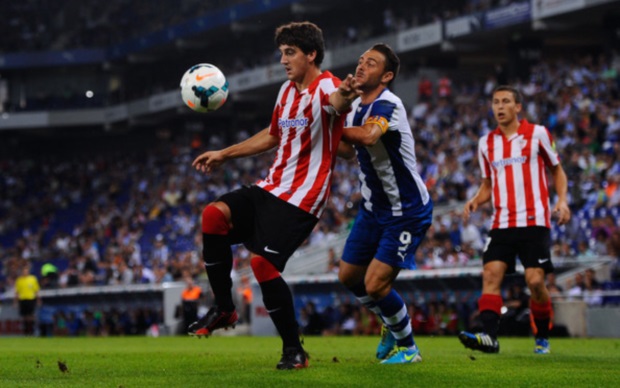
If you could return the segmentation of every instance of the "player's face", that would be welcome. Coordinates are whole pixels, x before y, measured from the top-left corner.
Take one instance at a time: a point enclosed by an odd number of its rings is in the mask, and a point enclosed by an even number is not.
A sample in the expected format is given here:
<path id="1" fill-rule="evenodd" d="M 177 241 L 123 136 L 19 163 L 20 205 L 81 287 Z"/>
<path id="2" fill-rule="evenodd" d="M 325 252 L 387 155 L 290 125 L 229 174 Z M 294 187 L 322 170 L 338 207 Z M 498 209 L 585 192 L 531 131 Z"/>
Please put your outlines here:
<path id="1" fill-rule="evenodd" d="M 387 83 L 392 76 L 392 72 L 385 72 L 386 57 L 381 53 L 374 50 L 368 50 L 359 58 L 357 67 L 356 68 L 355 78 L 361 90 L 372 90 L 379 86 L 383 82 Z"/>
<path id="2" fill-rule="evenodd" d="M 505 126 L 517 120 L 517 116 L 520 112 L 522 107 L 521 103 L 516 103 L 513 93 L 509 91 L 502 91 L 504 90 L 494 93 L 492 101 L 492 107 L 495 118 L 499 125 Z"/>
<path id="3" fill-rule="evenodd" d="M 287 78 L 291 81 L 298 83 L 303 82 L 305 75 L 310 69 L 315 56 L 314 52 L 310 54 L 304 54 L 302 50 L 296 46 L 282 45 L 279 48 L 281 55 L 280 63 L 284 66 L 286 72 Z"/>

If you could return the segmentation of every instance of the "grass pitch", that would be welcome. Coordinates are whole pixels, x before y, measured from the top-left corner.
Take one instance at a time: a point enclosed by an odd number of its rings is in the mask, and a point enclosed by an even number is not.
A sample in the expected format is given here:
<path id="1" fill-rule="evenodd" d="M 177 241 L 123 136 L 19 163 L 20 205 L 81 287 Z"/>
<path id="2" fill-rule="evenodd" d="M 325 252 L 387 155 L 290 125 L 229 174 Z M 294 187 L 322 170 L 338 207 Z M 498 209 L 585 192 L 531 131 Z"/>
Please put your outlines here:
<path id="1" fill-rule="evenodd" d="M 535 355 L 533 351 L 534 341 L 530 338 L 500 338 L 501 353 L 489 355 L 464 349 L 456 337 L 416 337 L 423 359 L 423 363 L 403 365 L 381 365 L 373 358 L 378 337 L 305 337 L 305 347 L 311 356 L 309 369 L 280 372 L 274 368 L 280 357 L 280 339 L 273 337 L 214 337 L 200 340 L 188 337 L 45 338 L 0 338 L 0 387 L 290 387 L 405 387 L 416 386 L 435 387 L 480 386 L 565 387 L 608 387 L 620 385 L 620 339 L 551 339 L 551 355 Z"/>

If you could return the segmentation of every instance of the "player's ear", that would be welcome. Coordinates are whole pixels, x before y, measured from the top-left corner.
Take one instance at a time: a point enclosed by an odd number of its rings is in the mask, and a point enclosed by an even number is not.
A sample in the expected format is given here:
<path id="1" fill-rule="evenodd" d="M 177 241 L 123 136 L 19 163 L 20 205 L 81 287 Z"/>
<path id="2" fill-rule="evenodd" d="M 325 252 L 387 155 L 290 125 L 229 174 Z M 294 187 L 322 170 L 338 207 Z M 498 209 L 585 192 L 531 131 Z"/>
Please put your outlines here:
<path id="1" fill-rule="evenodd" d="M 316 50 L 314 50 L 307 54 L 306 53 L 306 58 L 307 56 L 309 62 L 314 62 L 316 58 L 317 54 Z"/>
<path id="2" fill-rule="evenodd" d="M 387 72 L 385 72 L 382 76 L 382 80 L 381 78 L 382 83 L 387 84 L 394 78 L 394 72 L 390 71 Z"/>

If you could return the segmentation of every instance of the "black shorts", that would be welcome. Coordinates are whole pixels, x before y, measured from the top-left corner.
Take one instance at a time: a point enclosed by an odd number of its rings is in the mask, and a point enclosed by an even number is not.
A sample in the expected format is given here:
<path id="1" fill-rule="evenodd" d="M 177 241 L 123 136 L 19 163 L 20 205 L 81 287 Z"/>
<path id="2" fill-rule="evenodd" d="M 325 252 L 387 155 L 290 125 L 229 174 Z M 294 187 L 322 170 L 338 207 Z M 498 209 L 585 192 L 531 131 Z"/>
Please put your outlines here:
<path id="1" fill-rule="evenodd" d="M 18 304 L 19 308 L 19 314 L 21 317 L 34 315 L 35 310 L 36 306 L 36 299 L 21 299 Z"/>
<path id="2" fill-rule="evenodd" d="M 314 216 L 285 201 L 280 199 L 258 186 L 244 186 L 217 199 L 227 204 L 231 210 L 232 228 L 229 233 L 230 244 L 243 243 L 249 251 L 267 258 L 281 273 L 287 261 L 294 252 L 308 237 L 319 220 Z"/>
<path id="3" fill-rule="evenodd" d="M 508 267 L 506 273 L 510 274 L 515 272 L 516 259 L 518 256 L 524 268 L 543 268 L 546 274 L 554 271 L 553 265 L 551 261 L 551 255 L 550 248 L 551 244 L 550 231 L 548 228 L 536 226 L 537 227 L 528 227 L 497 229 L 493 229 L 489 234 L 483 255 L 483 264 L 493 261 L 501 261 L 506 263 Z"/>

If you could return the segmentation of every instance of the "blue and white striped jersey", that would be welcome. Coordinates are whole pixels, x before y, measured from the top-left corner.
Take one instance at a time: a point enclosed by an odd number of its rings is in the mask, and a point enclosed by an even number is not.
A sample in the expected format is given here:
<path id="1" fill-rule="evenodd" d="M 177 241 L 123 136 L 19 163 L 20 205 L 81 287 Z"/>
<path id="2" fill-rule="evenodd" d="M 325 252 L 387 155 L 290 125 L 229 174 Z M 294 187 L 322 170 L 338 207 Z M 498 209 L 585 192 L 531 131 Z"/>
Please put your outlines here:
<path id="1" fill-rule="evenodd" d="M 368 105 L 362 105 L 360 97 L 353 102 L 351 113 L 347 115 L 346 126 L 361 126 L 371 117 L 378 116 L 388 121 L 388 129 L 373 146 L 355 146 L 360 167 L 361 192 L 363 197 L 362 205 L 368 210 L 381 217 L 410 215 L 423 210 L 424 206 L 429 203 L 430 197 L 426 187 L 416 168 L 416 158 L 414 148 L 415 143 L 402 101 L 388 89 L 384 89 L 375 101 Z"/>

